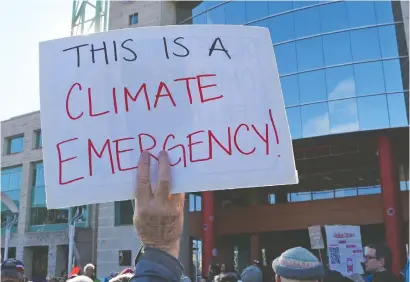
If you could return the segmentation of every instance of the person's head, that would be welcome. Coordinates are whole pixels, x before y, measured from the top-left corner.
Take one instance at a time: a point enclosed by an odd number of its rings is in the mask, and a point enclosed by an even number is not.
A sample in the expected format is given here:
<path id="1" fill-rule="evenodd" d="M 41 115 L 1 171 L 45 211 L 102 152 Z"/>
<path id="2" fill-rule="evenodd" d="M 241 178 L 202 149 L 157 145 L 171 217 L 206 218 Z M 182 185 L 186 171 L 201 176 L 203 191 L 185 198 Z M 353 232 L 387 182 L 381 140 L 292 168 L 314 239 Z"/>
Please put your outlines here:
<path id="1" fill-rule="evenodd" d="M 65 279 L 67 279 L 67 271 L 63 270 L 62 272 L 61 270 L 60 278 Z"/>
<path id="2" fill-rule="evenodd" d="M 254 266 L 250 266 L 244 269 L 241 275 L 241 281 L 244 282 L 262 282 L 263 280 L 262 274 L 259 268 L 253 265 Z"/>
<path id="3" fill-rule="evenodd" d="M 217 282 L 238 282 L 238 278 L 236 274 L 232 273 L 221 273 L 220 276 L 219 274 L 215 280 Z"/>
<path id="4" fill-rule="evenodd" d="M 94 276 L 95 268 L 95 266 L 94 265 L 90 263 L 91 264 L 87 264 L 84 268 L 83 272 L 85 273 L 83 274 L 91 278 Z"/>
<path id="5" fill-rule="evenodd" d="M 71 282 L 93 282 L 93 281 L 90 277 L 83 275 L 78 275 L 68 280 Z"/>
<path id="6" fill-rule="evenodd" d="M 226 272 L 227 270 L 226 264 L 221 264 L 220 271 L 222 272 Z"/>
<path id="7" fill-rule="evenodd" d="M 391 270 L 392 264 L 392 253 L 389 247 L 385 244 L 373 244 L 375 245 L 370 245 L 365 248 L 365 267 L 367 272 L 373 273 L 387 269 L 387 270 Z"/>
<path id="8" fill-rule="evenodd" d="M 14 259 L 6 259 L 1 265 L 1 281 L 18 282 L 22 282 L 24 279 L 24 266 L 22 262 L 18 260 Z"/>
<path id="9" fill-rule="evenodd" d="M 276 282 L 293 282 L 301 280 L 306 281 L 312 281 L 316 282 L 323 278 L 324 274 L 323 264 L 309 251 L 301 247 L 297 247 L 288 250 L 281 254 L 281 256 L 274 260 L 272 264 L 273 269 L 276 274 Z"/>
<path id="10" fill-rule="evenodd" d="M 114 277 L 109 280 L 109 282 L 129 282 L 130 280 L 134 275 L 133 273 L 124 273 L 126 274 L 121 274 Z"/>

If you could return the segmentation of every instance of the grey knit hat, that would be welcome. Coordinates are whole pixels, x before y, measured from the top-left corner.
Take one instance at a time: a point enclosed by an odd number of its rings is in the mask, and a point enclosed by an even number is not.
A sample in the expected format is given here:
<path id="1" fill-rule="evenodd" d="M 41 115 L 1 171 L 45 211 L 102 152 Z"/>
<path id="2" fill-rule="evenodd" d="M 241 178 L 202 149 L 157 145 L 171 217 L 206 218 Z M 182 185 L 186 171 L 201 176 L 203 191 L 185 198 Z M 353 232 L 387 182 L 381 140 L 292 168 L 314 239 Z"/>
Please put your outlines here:
<path id="1" fill-rule="evenodd" d="M 241 276 L 241 281 L 244 282 L 261 282 L 263 281 L 262 276 L 262 274 L 259 268 L 255 266 L 250 266 L 246 268 L 245 268 L 242 273 Z"/>
<path id="2" fill-rule="evenodd" d="M 274 260 L 272 264 L 273 269 L 277 275 L 285 278 L 299 280 L 312 280 L 321 279 L 324 275 L 324 269 L 322 264 L 312 253 L 305 249 L 301 247 L 297 247 L 288 250 L 281 254 L 281 256 Z"/>

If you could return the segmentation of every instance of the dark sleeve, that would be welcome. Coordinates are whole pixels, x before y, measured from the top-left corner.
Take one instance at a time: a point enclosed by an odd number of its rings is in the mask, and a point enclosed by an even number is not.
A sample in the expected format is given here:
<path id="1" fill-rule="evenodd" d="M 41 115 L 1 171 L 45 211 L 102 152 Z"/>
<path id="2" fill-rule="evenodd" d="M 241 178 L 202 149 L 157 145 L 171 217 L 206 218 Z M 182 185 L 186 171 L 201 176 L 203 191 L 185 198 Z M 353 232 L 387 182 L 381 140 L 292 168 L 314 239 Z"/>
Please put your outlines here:
<path id="1" fill-rule="evenodd" d="M 169 254 L 163 251 L 157 249 L 145 247 L 144 253 L 140 258 L 136 264 L 135 269 L 135 274 L 129 282 L 146 282 L 150 281 L 157 282 L 164 282 L 166 281 L 179 282 L 181 278 L 183 272 L 183 268 L 179 261 L 175 258 Z"/>
<path id="2" fill-rule="evenodd" d="M 383 272 L 376 273 L 371 281 L 374 282 L 399 282 L 399 279 L 391 272 L 387 271 L 383 271 Z"/>

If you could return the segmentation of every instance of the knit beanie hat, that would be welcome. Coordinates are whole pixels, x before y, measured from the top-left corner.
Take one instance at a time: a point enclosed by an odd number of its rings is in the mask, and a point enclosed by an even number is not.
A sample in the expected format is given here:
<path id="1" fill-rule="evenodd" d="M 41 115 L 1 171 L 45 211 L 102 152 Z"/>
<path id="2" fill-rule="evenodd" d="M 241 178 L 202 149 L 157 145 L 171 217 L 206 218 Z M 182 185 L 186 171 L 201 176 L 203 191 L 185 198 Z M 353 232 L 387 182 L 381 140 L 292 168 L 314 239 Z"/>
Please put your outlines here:
<path id="1" fill-rule="evenodd" d="M 274 260 L 272 264 L 273 269 L 278 276 L 286 278 L 297 280 L 312 280 L 321 279 L 324 275 L 324 269 L 322 264 L 312 253 L 305 249 L 301 247 L 297 247 L 288 250 L 281 254 L 281 256 Z"/>
<path id="2" fill-rule="evenodd" d="M 241 281 L 244 282 L 261 282 L 263 281 L 262 276 L 262 274 L 259 268 L 255 266 L 250 266 L 246 268 L 245 268 L 242 273 L 241 276 Z"/>

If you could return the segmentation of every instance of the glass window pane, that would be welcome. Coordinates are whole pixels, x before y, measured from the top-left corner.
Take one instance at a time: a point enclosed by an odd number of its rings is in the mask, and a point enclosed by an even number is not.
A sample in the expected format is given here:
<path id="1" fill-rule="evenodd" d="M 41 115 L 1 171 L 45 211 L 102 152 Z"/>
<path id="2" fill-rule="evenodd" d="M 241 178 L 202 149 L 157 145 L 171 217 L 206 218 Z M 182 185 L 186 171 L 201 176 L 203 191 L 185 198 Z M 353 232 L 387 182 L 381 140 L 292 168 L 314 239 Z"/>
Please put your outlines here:
<path id="1" fill-rule="evenodd" d="M 352 62 L 352 57 L 350 40 L 350 36 L 349 32 L 342 32 L 344 33 L 339 33 L 327 35 L 322 37 L 323 39 L 323 44 L 325 65 L 328 66 L 340 64 L 348 63 Z"/>
<path id="2" fill-rule="evenodd" d="M 195 210 L 198 211 L 202 211 L 202 197 L 197 195 L 195 197 L 196 202 L 195 205 Z"/>
<path id="3" fill-rule="evenodd" d="M 378 29 L 376 28 L 369 28 L 367 29 L 356 30 L 350 32 L 352 52 L 354 62 L 355 61 L 360 61 L 377 59 L 381 58 L 381 53 L 379 40 Z"/>
<path id="4" fill-rule="evenodd" d="M 300 192 L 298 193 L 290 193 L 290 198 L 291 202 L 295 202 L 310 201 L 312 200 L 312 196 L 311 192 Z"/>
<path id="5" fill-rule="evenodd" d="M 46 200 L 45 187 L 43 186 L 34 186 L 32 192 L 32 199 L 31 203 L 32 207 L 46 206 Z"/>
<path id="6" fill-rule="evenodd" d="M 295 38 L 294 25 L 293 14 L 291 13 L 271 18 L 269 21 L 269 27 L 271 35 L 272 41 L 274 43 L 276 43 L 291 40 Z"/>
<path id="7" fill-rule="evenodd" d="M 325 135 L 329 134 L 329 120 L 328 105 L 326 101 L 325 103 L 321 103 L 309 105 L 302 106 L 301 109 L 302 123 L 303 133 L 303 137 L 309 137 L 316 136 Z"/>
<path id="8" fill-rule="evenodd" d="M 341 198 L 346 197 L 357 196 L 357 188 L 343 188 L 341 189 L 337 189 L 335 190 L 335 194 L 336 198 Z"/>
<path id="9" fill-rule="evenodd" d="M 381 194 L 381 188 L 380 186 L 376 186 L 374 187 L 362 187 L 358 188 L 358 195 L 368 195 L 377 194 Z"/>
<path id="10" fill-rule="evenodd" d="M 207 4 L 208 6 L 208 3 L 210 3 L 205 1 L 201 3 L 194 8 L 192 10 L 192 14 L 193 16 L 197 15 L 202 12 L 206 11 L 208 8 Z"/>
<path id="11" fill-rule="evenodd" d="M 347 10 L 348 14 L 348 18 L 350 27 L 357 27 L 376 24 L 376 16 L 374 2 L 372 1 L 346 1 Z"/>
<path id="12" fill-rule="evenodd" d="M 356 92 L 357 96 L 363 96 L 372 94 L 385 93 L 385 85 L 384 80 L 382 62 L 371 62 L 373 63 L 356 64 L 354 67 L 355 78 Z"/>
<path id="13" fill-rule="evenodd" d="M 406 107 L 406 102 L 405 97 L 403 93 L 399 93 L 397 94 L 391 94 L 387 95 L 389 114 L 391 127 L 404 127 L 409 125 L 408 121 L 408 117 Z"/>
<path id="14" fill-rule="evenodd" d="M 344 2 L 336 2 L 338 3 L 333 3 L 321 6 L 320 8 L 320 13 L 322 32 L 328 32 L 345 29 L 349 27 L 348 23 L 347 14 L 347 10 L 346 6 Z"/>
<path id="15" fill-rule="evenodd" d="M 191 212 L 195 211 L 195 195 L 191 194 L 189 194 L 189 211 Z"/>
<path id="16" fill-rule="evenodd" d="M 259 19 L 268 16 L 268 5 L 267 1 L 246 1 L 246 20 L 247 22 Z"/>
<path id="17" fill-rule="evenodd" d="M 285 106 L 299 105 L 300 104 L 299 95 L 299 84 L 297 75 L 291 75 L 293 76 L 288 76 L 280 78 L 281 82 L 282 90 L 284 98 L 285 104 Z"/>
<path id="18" fill-rule="evenodd" d="M 211 10 L 207 12 L 207 24 L 225 24 L 225 17 L 224 10 L 224 6 L 222 6 Z"/>
<path id="19" fill-rule="evenodd" d="M 293 9 L 293 1 L 268 1 L 269 14 L 271 15 L 278 14 L 283 12 L 288 11 Z"/>
<path id="20" fill-rule="evenodd" d="M 396 29 L 394 25 L 380 27 L 378 27 L 379 32 L 381 51 L 382 57 L 385 58 L 394 57 L 398 57 L 399 55 L 397 41 L 396 33 Z"/>
<path id="21" fill-rule="evenodd" d="M 245 2 L 243 1 L 232 1 L 224 5 L 225 7 L 225 16 L 226 24 L 244 24 L 246 21 L 246 15 Z"/>
<path id="22" fill-rule="evenodd" d="M 289 124 L 290 132 L 292 139 L 297 139 L 302 138 L 301 118 L 301 116 L 300 107 L 291 107 L 293 108 L 288 108 L 286 109 L 288 122 Z"/>
<path id="23" fill-rule="evenodd" d="M 313 1 L 297 0 L 292 1 L 294 2 L 294 9 L 300 8 L 313 5 L 317 4 L 320 1 Z"/>
<path id="24" fill-rule="evenodd" d="M 206 13 L 204 14 L 202 14 L 198 16 L 195 16 L 192 20 L 193 24 L 206 24 L 207 22 L 207 17 Z"/>
<path id="25" fill-rule="evenodd" d="M 358 116 L 356 99 L 355 98 L 349 99 L 329 102 L 329 109 L 330 129 L 331 133 L 338 133 L 355 131 L 359 131 L 359 121 Z"/>
<path id="26" fill-rule="evenodd" d="M 311 69 L 320 68 L 324 66 L 322 43 L 322 37 L 310 38 L 312 39 L 301 40 L 296 42 L 297 53 L 298 67 L 298 71 L 310 70 Z"/>
<path id="27" fill-rule="evenodd" d="M 400 61 L 398 60 L 389 60 L 387 61 L 383 61 L 384 76 L 385 80 L 386 92 L 398 92 L 403 91 L 402 73 L 401 70 Z"/>
<path id="28" fill-rule="evenodd" d="M 325 70 L 318 70 L 320 71 L 315 71 L 303 73 L 298 75 L 299 76 L 300 98 L 301 103 L 307 103 L 319 101 L 323 101 L 327 100 L 327 95 L 325 77 Z"/>
<path id="29" fill-rule="evenodd" d="M 10 154 L 22 152 L 24 151 L 24 138 L 22 135 L 21 137 L 17 137 L 11 138 L 9 140 L 9 149 L 8 153 Z"/>
<path id="30" fill-rule="evenodd" d="M 357 98 L 360 127 L 360 130 L 369 130 L 385 128 L 389 128 L 389 118 L 388 114 L 387 105 L 386 95 L 376 95 L 378 96 L 362 97 Z"/>
<path id="31" fill-rule="evenodd" d="M 385 1 L 376 1 L 374 2 L 376 13 L 376 18 L 378 23 L 389 23 L 394 22 L 394 20 L 392 8 L 392 2 L 388 0 L 383 0 Z"/>
<path id="32" fill-rule="evenodd" d="M 268 200 L 269 202 L 269 204 L 275 204 L 276 202 L 276 197 L 275 196 L 277 195 L 273 194 L 269 194 Z"/>
<path id="33" fill-rule="evenodd" d="M 331 191 L 314 191 L 312 192 L 313 196 L 313 200 L 330 199 L 334 198 L 334 195 L 333 190 L 329 190 Z"/>
<path id="34" fill-rule="evenodd" d="M 303 37 L 320 33 L 321 31 L 320 19 L 319 15 L 319 11 L 320 10 L 312 8 L 314 9 L 309 9 L 298 11 L 294 13 L 295 29 L 295 33 L 297 38 Z"/>
<path id="35" fill-rule="evenodd" d="M 330 68 L 326 69 L 326 81 L 327 85 L 328 99 L 331 100 L 343 98 L 356 97 L 355 88 L 355 84 L 353 66 L 345 66 L 341 67 Z"/>
<path id="36" fill-rule="evenodd" d="M 286 74 L 295 73 L 297 72 L 296 46 L 294 42 L 290 42 L 292 43 L 282 44 L 274 47 L 275 54 L 277 62 L 279 74 L 282 75 Z"/>

